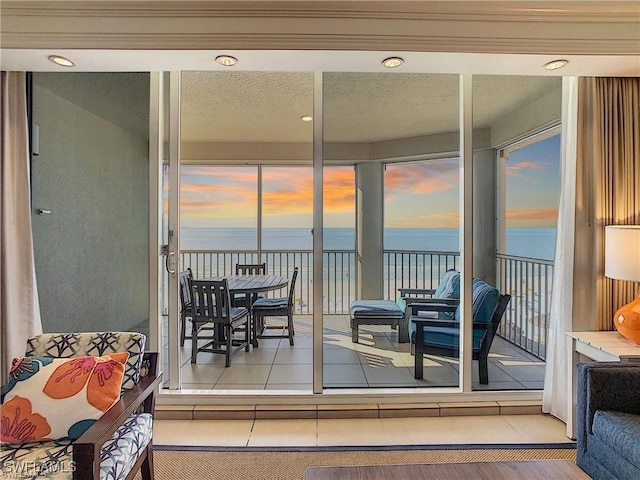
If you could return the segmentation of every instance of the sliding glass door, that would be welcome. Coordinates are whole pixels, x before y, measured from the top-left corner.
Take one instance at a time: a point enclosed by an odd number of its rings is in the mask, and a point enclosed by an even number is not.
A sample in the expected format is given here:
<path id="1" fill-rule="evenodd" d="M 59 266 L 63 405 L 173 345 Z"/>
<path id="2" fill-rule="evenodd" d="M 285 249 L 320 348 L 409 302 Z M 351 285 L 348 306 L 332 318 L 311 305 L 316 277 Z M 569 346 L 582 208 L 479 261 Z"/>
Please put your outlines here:
<path id="1" fill-rule="evenodd" d="M 526 168 L 538 169 L 524 157 L 502 169 L 500 157 L 525 155 L 507 142 L 552 126 L 558 103 L 556 79 L 405 73 L 184 72 L 179 77 L 183 89 L 175 106 L 175 91 L 165 86 L 164 126 L 159 129 L 166 193 L 162 204 L 168 219 L 162 230 L 165 266 L 170 270 L 189 268 L 197 278 L 233 274 L 237 263 L 266 263 L 268 274 L 291 278 L 294 268 L 299 271 L 293 297 L 295 343 L 268 338 L 224 368 L 220 355 L 208 354 L 191 363 L 191 340 L 179 345 L 179 296 L 171 273 L 164 273 L 168 299 L 162 327 L 170 387 L 203 390 L 294 390 L 319 393 L 328 388 L 423 388 L 452 390 L 521 389 L 541 383 L 525 380 L 531 369 L 514 378 L 515 366 L 540 366 L 531 357 L 505 357 L 520 347 L 508 320 L 492 333 L 492 342 L 479 360 L 479 330 L 473 326 L 477 279 L 512 297 L 504 313 L 506 320 L 529 294 L 509 286 L 514 277 L 501 266 L 505 215 L 514 215 L 504 198 L 505 185 L 511 185 Z M 397 320 L 352 318 L 350 305 L 357 300 L 386 301 L 403 312 Z M 458 273 L 450 307 L 439 311 L 406 306 L 445 291 L 452 271 Z M 524 344 L 540 344 L 542 324 L 533 325 L 534 319 L 523 324 Z M 426 335 L 442 335 L 439 342 L 417 339 L 418 327 Z M 285 288 L 267 296 L 287 296 Z M 531 289 L 542 276 L 533 274 Z M 416 341 L 422 346 L 416 357 Z"/>
<path id="2" fill-rule="evenodd" d="M 330 300 L 333 291 L 348 291 L 347 296 L 328 304 L 324 314 L 324 356 L 323 375 L 325 388 L 353 388 L 454 387 L 458 385 L 457 370 L 451 366 L 457 359 L 425 357 L 417 360 L 412 353 L 412 339 L 416 338 L 400 306 L 401 319 L 373 318 L 364 314 L 362 318 L 352 318 L 350 308 L 353 301 L 376 300 L 385 300 L 392 309 L 401 296 L 401 289 L 425 290 L 436 288 L 448 268 L 456 268 L 460 260 L 458 188 L 459 163 L 458 76 L 440 75 L 389 73 L 325 73 L 323 89 L 323 128 L 325 220 L 332 205 L 325 199 L 334 197 L 336 185 L 329 182 L 335 168 L 353 168 L 350 186 L 354 202 L 351 265 L 344 271 L 348 275 L 330 275 L 323 295 Z M 418 361 L 425 373 L 417 379 L 415 368 Z M 325 243 L 333 232 L 325 227 Z"/>

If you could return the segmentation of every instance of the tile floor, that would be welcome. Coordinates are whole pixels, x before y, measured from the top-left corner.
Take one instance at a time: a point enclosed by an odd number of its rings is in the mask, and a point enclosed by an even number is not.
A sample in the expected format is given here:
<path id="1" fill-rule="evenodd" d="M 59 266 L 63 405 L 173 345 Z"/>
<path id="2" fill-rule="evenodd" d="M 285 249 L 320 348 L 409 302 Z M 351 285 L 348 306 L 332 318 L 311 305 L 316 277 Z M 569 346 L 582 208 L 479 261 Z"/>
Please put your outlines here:
<path id="1" fill-rule="evenodd" d="M 336 446 L 490 444 L 507 444 L 572 443 L 567 437 L 565 424 L 551 415 L 532 415 L 467 416 L 403 418 L 335 419 L 243 420 L 155 420 L 154 425 L 154 445 L 178 445 L 232 447 L 275 447 Z"/>
<path id="2" fill-rule="evenodd" d="M 458 381 L 458 360 L 452 358 L 425 356 L 424 380 L 414 380 L 413 375 L 414 358 L 410 353 L 410 344 L 398 343 L 398 331 L 385 326 L 364 326 L 360 328 L 360 341 L 356 344 L 352 343 L 348 315 L 326 315 L 324 329 L 324 388 L 363 387 L 433 387 L 456 386 Z M 297 315 L 295 319 L 295 346 L 290 346 L 287 339 L 261 339 L 259 348 L 252 348 L 250 352 L 241 351 L 233 358 L 230 368 L 224 368 L 224 354 L 198 353 L 197 364 L 190 364 L 190 340 L 186 340 L 185 347 L 181 349 L 183 389 L 312 390 L 312 315 Z M 474 362 L 473 389 L 494 390 L 543 389 L 545 363 L 503 339 L 496 337 L 491 349 L 489 365 L 489 385 L 478 384 L 477 362 Z M 169 372 L 165 364 L 164 371 Z"/>

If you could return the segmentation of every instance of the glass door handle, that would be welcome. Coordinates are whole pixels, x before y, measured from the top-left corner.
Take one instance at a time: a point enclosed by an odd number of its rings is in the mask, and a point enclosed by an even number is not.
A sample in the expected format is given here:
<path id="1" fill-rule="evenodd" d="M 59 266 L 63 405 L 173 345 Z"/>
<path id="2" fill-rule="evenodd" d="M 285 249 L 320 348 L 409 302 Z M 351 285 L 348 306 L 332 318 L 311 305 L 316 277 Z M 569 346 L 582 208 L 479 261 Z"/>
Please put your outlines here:
<path id="1" fill-rule="evenodd" d="M 165 258 L 165 267 L 168 273 L 172 275 L 176 273 L 176 263 L 175 252 L 173 251 L 169 251 L 171 252 L 168 252 Z"/>

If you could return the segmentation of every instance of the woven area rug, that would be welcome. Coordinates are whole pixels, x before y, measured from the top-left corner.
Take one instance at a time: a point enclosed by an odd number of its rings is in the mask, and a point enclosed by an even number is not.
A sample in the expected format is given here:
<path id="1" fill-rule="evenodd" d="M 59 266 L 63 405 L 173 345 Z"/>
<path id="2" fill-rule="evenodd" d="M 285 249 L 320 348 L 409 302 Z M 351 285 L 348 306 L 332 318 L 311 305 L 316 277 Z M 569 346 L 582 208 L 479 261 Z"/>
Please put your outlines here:
<path id="1" fill-rule="evenodd" d="M 212 451 L 186 450 L 172 450 L 158 449 L 154 450 L 155 480 L 190 480 L 194 479 L 231 480 L 305 480 L 305 469 L 309 466 L 372 465 L 421 463 L 446 463 L 562 459 L 575 461 L 576 448 L 447 448 L 439 449 L 431 447 L 427 449 L 389 450 L 342 450 L 276 451 L 254 450 Z"/>

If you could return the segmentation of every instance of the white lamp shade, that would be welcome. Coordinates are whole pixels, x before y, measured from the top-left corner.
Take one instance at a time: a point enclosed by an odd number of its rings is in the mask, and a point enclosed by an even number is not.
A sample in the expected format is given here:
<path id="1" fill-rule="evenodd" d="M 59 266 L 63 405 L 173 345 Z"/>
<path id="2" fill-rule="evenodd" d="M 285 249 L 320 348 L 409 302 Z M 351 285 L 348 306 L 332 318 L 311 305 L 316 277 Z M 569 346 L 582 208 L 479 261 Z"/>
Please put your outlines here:
<path id="1" fill-rule="evenodd" d="M 613 225 L 605 227 L 605 276 L 616 280 L 631 281 L 635 282 L 640 281 L 640 225 L 634 226 Z"/>

